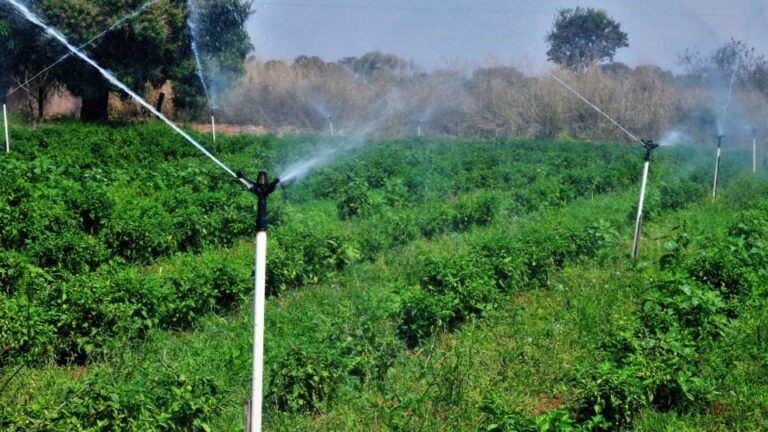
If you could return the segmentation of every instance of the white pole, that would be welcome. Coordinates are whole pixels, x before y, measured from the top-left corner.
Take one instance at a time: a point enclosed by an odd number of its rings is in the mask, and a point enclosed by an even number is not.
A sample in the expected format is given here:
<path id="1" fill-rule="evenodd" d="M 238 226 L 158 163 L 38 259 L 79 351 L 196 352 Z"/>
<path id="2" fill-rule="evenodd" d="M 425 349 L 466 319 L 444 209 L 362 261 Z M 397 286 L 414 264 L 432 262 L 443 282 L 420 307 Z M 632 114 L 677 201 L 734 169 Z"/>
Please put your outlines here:
<path id="1" fill-rule="evenodd" d="M 264 341 L 265 304 L 266 294 L 265 285 L 266 271 L 267 231 L 261 231 L 257 233 L 256 242 L 255 269 L 254 324 L 253 362 L 252 391 L 250 421 L 251 428 L 249 432 L 261 432 L 262 420 L 261 416 L 263 392 L 263 363 Z"/>
<path id="2" fill-rule="evenodd" d="M 3 104 L 3 111 L 4 125 L 5 139 L 6 149 L 6 153 L 10 153 L 10 145 L 8 127 L 8 121 L 6 104 Z"/>
<path id="3" fill-rule="evenodd" d="M 756 137 L 753 137 L 753 174 L 756 174 L 756 162 L 757 144 Z"/>
<path id="4" fill-rule="evenodd" d="M 421 122 L 419 122 L 418 127 L 418 129 L 417 136 L 420 137 L 422 136 L 422 129 Z"/>
<path id="5" fill-rule="evenodd" d="M 333 120 L 329 120 L 330 130 L 331 136 L 335 136 L 335 132 L 334 127 Z"/>
<path id="6" fill-rule="evenodd" d="M 216 128 L 215 117 L 213 113 L 212 112 L 211 117 L 212 133 L 213 141 L 215 144 L 216 140 Z"/>
<path id="7" fill-rule="evenodd" d="M 719 176 L 719 172 L 721 155 L 721 149 L 719 145 L 717 149 L 715 170 L 713 186 L 713 195 L 712 193 L 713 200 L 716 199 Z"/>
<path id="8" fill-rule="evenodd" d="M 640 196 L 637 214 L 632 255 L 634 259 L 637 259 L 639 254 L 639 246 L 643 216 L 644 201 L 646 193 L 650 162 L 649 160 L 646 160 L 644 166 L 642 179 Z"/>

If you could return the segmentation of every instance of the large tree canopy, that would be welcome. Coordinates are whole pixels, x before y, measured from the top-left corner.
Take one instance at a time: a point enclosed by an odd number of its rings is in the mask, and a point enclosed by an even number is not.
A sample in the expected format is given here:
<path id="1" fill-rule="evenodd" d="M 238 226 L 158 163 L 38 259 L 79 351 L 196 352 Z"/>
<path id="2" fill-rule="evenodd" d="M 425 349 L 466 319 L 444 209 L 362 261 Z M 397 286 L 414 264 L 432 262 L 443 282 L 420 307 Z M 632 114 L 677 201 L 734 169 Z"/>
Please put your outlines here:
<path id="1" fill-rule="evenodd" d="M 206 74 L 213 92 L 220 95 L 239 77 L 244 73 L 244 61 L 253 50 L 250 38 L 245 28 L 245 24 L 252 12 L 252 5 L 251 1 L 231 0 L 192 0 L 192 18 L 197 29 L 197 42 L 204 59 Z"/>
<path id="2" fill-rule="evenodd" d="M 197 77 L 191 46 L 191 35 L 187 23 L 191 13 L 186 0 L 159 0 L 146 9 L 141 15 L 125 22 L 85 49 L 95 61 L 115 74 L 118 79 L 140 92 L 146 84 L 157 86 L 170 79 L 174 82 L 174 102 L 180 109 L 195 110 L 205 105 L 201 100 L 202 86 Z M 142 5 L 147 0 L 32 0 L 29 5 L 47 22 L 62 32 L 76 45 L 84 43 Z M 52 71 L 54 80 L 83 99 L 81 114 L 83 120 L 106 120 L 110 85 L 95 70 L 75 57 L 71 57 Z M 220 53 L 212 51 L 211 56 L 225 58 L 228 71 L 237 71 L 237 62 L 242 63 L 251 48 L 247 35 L 243 39 L 245 20 L 250 12 L 250 2 L 241 0 L 198 0 L 201 6 L 201 19 L 212 21 L 227 17 L 219 8 L 235 7 L 230 13 L 238 12 L 239 17 L 229 21 L 227 26 L 221 26 L 217 38 L 228 43 Z M 22 38 L 28 46 L 15 50 L 8 71 L 17 76 L 20 70 L 40 68 L 40 64 L 29 65 L 28 55 L 35 53 L 33 46 L 50 46 L 44 63 L 50 64 L 65 53 L 61 47 L 38 30 L 31 34 L 9 7 L 0 9 L 0 23 L 9 23 L 9 32 Z M 206 17 L 208 11 L 214 11 L 218 17 Z"/>
<path id="3" fill-rule="evenodd" d="M 612 61 L 618 48 L 628 47 L 628 35 L 621 30 L 620 24 L 611 18 L 605 11 L 578 7 L 574 9 L 565 9 L 559 10 L 554 22 L 553 29 L 545 38 L 551 47 L 547 53 L 549 60 L 575 70 L 583 70 L 597 63 L 605 61 Z"/>

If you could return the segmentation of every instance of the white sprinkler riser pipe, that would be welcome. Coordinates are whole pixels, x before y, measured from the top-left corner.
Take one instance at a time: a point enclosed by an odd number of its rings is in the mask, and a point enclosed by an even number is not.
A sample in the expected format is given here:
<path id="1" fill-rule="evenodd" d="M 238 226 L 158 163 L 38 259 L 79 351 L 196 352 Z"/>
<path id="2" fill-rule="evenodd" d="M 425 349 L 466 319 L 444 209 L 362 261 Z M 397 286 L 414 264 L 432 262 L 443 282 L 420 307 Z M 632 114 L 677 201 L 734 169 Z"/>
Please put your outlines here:
<path id="1" fill-rule="evenodd" d="M 721 155 L 721 149 L 719 146 L 717 149 L 715 172 L 713 184 L 713 199 L 716 199 L 719 176 L 719 171 Z"/>
<path id="2" fill-rule="evenodd" d="M 211 114 L 212 135 L 214 144 L 216 141 L 216 129 L 215 116 Z"/>
<path id="3" fill-rule="evenodd" d="M 333 122 L 331 121 L 330 123 L 329 121 L 330 129 L 331 136 L 335 136 L 335 132 Z"/>
<path id="4" fill-rule="evenodd" d="M 261 432 L 262 421 L 263 377 L 264 328 L 266 291 L 265 289 L 266 269 L 267 235 L 265 231 L 257 232 L 256 243 L 255 266 L 254 321 L 253 365 L 251 411 L 250 416 L 251 432 Z"/>
<path id="5" fill-rule="evenodd" d="M 418 127 L 418 137 L 421 137 L 422 135 L 422 129 L 420 124 Z"/>
<path id="6" fill-rule="evenodd" d="M 5 139 L 6 149 L 6 153 L 10 153 L 10 146 L 9 137 L 8 124 L 7 109 L 6 104 L 3 104 L 3 109 L 4 127 Z"/>
<path id="7" fill-rule="evenodd" d="M 650 161 L 646 161 L 644 165 L 640 196 L 638 208 L 633 246 L 633 258 L 637 258 L 639 253 L 639 244 L 641 232 L 643 212 L 647 186 L 648 177 L 649 173 Z"/>

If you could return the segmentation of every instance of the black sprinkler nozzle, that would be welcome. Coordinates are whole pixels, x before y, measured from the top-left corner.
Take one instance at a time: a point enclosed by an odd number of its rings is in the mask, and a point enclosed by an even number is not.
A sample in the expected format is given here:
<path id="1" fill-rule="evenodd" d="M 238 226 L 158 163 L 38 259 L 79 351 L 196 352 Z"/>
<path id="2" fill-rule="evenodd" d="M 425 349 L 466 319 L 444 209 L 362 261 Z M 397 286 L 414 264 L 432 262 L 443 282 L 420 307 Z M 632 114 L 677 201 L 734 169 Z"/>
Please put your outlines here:
<path id="1" fill-rule="evenodd" d="M 646 151 L 645 160 L 650 162 L 651 158 L 652 151 L 659 147 L 660 145 L 655 143 L 651 140 L 641 140 L 642 144 Z"/>
<path id="2" fill-rule="evenodd" d="M 718 139 L 718 143 L 717 145 L 719 149 L 722 145 L 722 142 L 724 138 L 724 135 L 720 134 L 718 135 L 716 135 L 717 141 Z"/>
<path id="3" fill-rule="evenodd" d="M 241 172 L 237 172 L 237 178 L 247 189 L 258 197 L 257 222 L 257 231 L 262 232 L 267 231 L 268 224 L 267 221 L 267 199 L 269 195 L 275 191 L 277 186 L 281 182 L 277 178 L 270 183 L 266 172 L 262 171 L 258 174 L 257 180 L 255 182 L 247 177 Z"/>

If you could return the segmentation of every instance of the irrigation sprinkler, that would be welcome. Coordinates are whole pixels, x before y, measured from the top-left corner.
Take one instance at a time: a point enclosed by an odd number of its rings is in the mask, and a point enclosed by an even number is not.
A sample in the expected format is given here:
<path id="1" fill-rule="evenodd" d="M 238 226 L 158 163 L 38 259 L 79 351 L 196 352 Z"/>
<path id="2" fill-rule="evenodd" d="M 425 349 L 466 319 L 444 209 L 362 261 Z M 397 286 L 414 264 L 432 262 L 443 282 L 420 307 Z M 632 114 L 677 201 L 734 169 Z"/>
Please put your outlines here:
<path id="1" fill-rule="evenodd" d="M 143 107 L 156 116 L 184 138 L 228 174 L 235 178 L 244 186 L 258 197 L 256 252 L 255 256 L 256 266 L 255 272 L 253 370 L 253 387 L 249 421 L 251 425 L 249 432 L 260 432 L 261 422 L 263 367 L 264 318 L 266 270 L 267 218 L 267 198 L 275 189 L 280 180 L 269 182 L 266 173 L 260 172 L 256 182 L 234 171 L 158 110 L 117 78 L 69 42 L 61 32 L 46 24 L 33 12 L 19 0 L 5 0 L 31 23 L 41 28 L 47 34 L 61 43 L 74 55 L 93 67 L 110 83 L 127 94 Z"/>
<path id="2" fill-rule="evenodd" d="M 717 196 L 717 190 L 719 182 L 720 167 L 720 163 L 722 150 L 722 143 L 724 135 L 720 134 L 716 136 L 717 140 L 717 144 L 716 159 L 714 176 L 712 197 L 714 201 Z"/>
<path id="3" fill-rule="evenodd" d="M 417 129 L 417 137 L 422 137 L 422 120 L 420 119 L 418 120 Z"/>
<path id="4" fill-rule="evenodd" d="M 328 118 L 329 127 L 331 136 L 335 136 L 334 123 L 334 117 L 333 115 L 329 115 Z"/>
<path id="5" fill-rule="evenodd" d="M 263 360 L 264 338 L 264 324 L 266 293 L 265 283 L 266 277 L 267 229 L 267 198 L 273 192 L 280 181 L 279 179 L 269 182 L 267 173 L 262 171 L 255 182 L 238 171 L 237 178 L 247 189 L 258 197 L 256 246 L 255 247 L 255 282 L 254 305 L 253 344 L 252 395 L 250 403 L 246 404 L 246 413 L 245 432 L 260 432 L 262 423 L 261 415 L 263 400 Z"/>
<path id="6" fill-rule="evenodd" d="M 6 101 L 6 96 L 4 91 L 0 97 L 2 104 L 3 113 L 4 131 L 5 143 L 6 153 L 10 153 L 10 143 L 9 138 L 8 121 Z"/>
<path id="7" fill-rule="evenodd" d="M 636 225 L 634 235 L 633 248 L 632 253 L 633 259 L 637 259 L 639 254 L 639 246 L 644 213 L 643 212 L 647 186 L 652 151 L 659 147 L 659 145 L 650 140 L 641 140 L 642 144 L 646 151 L 642 178 L 640 195 L 636 220 Z"/>

